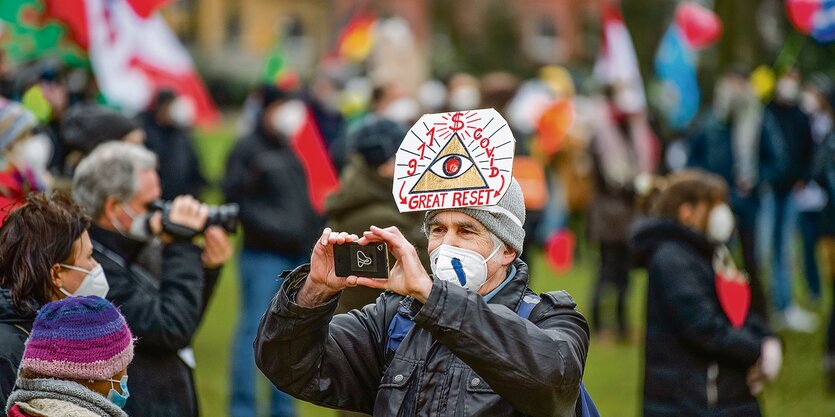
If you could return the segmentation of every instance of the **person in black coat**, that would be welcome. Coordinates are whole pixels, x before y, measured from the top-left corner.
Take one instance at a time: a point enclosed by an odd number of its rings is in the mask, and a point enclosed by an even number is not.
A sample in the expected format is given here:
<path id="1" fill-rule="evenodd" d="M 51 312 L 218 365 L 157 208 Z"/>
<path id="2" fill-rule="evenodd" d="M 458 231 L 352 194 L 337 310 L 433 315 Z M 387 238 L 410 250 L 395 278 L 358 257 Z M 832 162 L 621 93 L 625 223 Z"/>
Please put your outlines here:
<path id="1" fill-rule="evenodd" d="M 286 132 L 293 120 L 297 119 L 300 102 L 293 101 L 287 93 L 266 85 L 262 91 L 262 108 L 254 131 L 240 140 L 230 154 L 222 186 L 227 202 L 240 204 L 240 219 L 244 233 L 240 258 L 241 310 L 233 348 L 230 412 L 231 417 L 247 417 L 256 415 L 256 372 L 252 343 L 256 335 L 259 320 L 281 283 L 276 277 L 283 271 L 305 263 L 317 231 L 323 220 L 314 210 L 309 199 L 306 172 L 290 145 Z M 286 394 L 274 389 L 270 398 L 270 410 L 273 417 L 291 416 L 295 414 L 292 401 Z"/>
<path id="2" fill-rule="evenodd" d="M 768 220 L 772 222 L 771 253 L 771 294 L 776 315 L 775 322 L 792 330 L 810 333 L 816 329 L 818 320 L 814 314 L 799 307 L 795 301 L 792 292 L 792 263 L 790 246 L 793 236 L 785 234 L 786 228 L 797 220 L 792 202 L 793 191 L 801 190 L 811 178 L 811 170 L 813 163 L 814 144 L 809 119 L 797 104 L 799 93 L 799 74 L 793 69 L 781 76 L 777 83 L 774 100 L 766 106 L 763 116 L 759 152 L 759 168 L 760 180 L 769 187 L 774 205 L 773 214 Z M 809 289 L 812 298 L 817 298 L 819 289 L 812 285 Z"/>
<path id="3" fill-rule="evenodd" d="M 216 284 L 220 268 L 232 255 L 232 246 L 223 230 L 216 226 L 206 228 L 204 249 L 192 244 L 192 239 L 172 233 L 168 223 L 200 231 L 205 226 L 208 208 L 187 195 L 174 199 L 164 227 L 160 212 L 149 212 L 149 204 L 160 197 L 161 190 L 155 168 L 156 156 L 141 145 L 111 142 L 100 146 L 79 163 L 74 175 L 73 196 L 95 219 L 90 233 L 93 241 L 93 255 L 102 265 L 110 287 L 106 298 L 120 308 L 137 340 L 135 358 L 129 368 L 131 399 L 124 410 L 133 417 L 152 416 L 199 416 L 192 371 L 195 365 L 190 345 Z M 155 248 L 154 242 L 161 242 L 161 248 Z"/>
<path id="4" fill-rule="evenodd" d="M 727 253 L 721 244 L 729 238 L 733 230 L 733 216 L 727 205 L 727 186 L 719 176 L 694 170 L 672 175 L 652 204 L 653 217 L 638 221 L 633 229 L 631 243 L 640 261 L 648 270 L 646 345 L 644 371 L 643 416 L 647 417 L 662 416 L 759 416 L 761 412 L 755 395 L 762 387 L 762 382 L 775 378 L 780 366 L 781 356 L 780 344 L 757 314 L 737 315 L 725 311 L 735 311 L 740 299 L 735 299 L 723 305 L 720 301 L 716 260 L 726 260 Z"/>
<path id="5" fill-rule="evenodd" d="M 145 146 L 157 155 L 159 164 L 158 171 L 161 182 L 163 199 L 169 200 L 181 195 L 199 196 L 207 183 L 201 171 L 191 136 L 188 130 L 192 123 L 195 116 L 193 107 L 187 98 L 181 97 L 171 90 L 164 89 L 157 93 L 153 106 L 146 112 L 139 115 L 138 120 L 146 134 Z"/>

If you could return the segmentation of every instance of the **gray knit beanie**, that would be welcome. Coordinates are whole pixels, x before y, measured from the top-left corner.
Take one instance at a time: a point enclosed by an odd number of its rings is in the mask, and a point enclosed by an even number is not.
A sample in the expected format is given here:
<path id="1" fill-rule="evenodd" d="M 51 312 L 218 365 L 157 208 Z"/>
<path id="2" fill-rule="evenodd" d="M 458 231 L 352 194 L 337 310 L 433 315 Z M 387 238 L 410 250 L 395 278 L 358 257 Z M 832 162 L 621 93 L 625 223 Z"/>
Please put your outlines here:
<path id="1" fill-rule="evenodd" d="M 458 211 L 476 219 L 488 230 L 494 234 L 504 243 L 516 251 L 517 257 L 522 254 L 523 245 L 525 234 L 523 227 L 525 219 L 525 210 L 524 197 L 520 186 L 516 180 L 512 179 L 510 186 L 496 207 L 500 207 L 505 210 L 491 210 L 491 207 L 473 207 L 430 210 L 425 213 L 424 222 L 424 230 L 428 237 L 429 231 L 427 225 L 437 214 L 446 211 Z M 513 216 L 517 219 L 512 219 L 509 215 Z"/>

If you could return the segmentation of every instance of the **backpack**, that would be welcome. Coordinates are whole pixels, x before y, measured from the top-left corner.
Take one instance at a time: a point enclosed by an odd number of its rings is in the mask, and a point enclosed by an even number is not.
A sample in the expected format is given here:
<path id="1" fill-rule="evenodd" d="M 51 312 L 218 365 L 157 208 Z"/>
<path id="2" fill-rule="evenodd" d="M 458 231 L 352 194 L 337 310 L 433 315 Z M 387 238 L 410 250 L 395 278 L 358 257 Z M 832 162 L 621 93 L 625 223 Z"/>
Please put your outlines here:
<path id="1" fill-rule="evenodd" d="M 408 318 L 408 307 L 402 304 L 397 313 L 389 324 L 387 331 L 388 335 L 386 349 L 386 353 L 394 353 L 409 332 L 414 327 L 414 322 Z M 582 381 L 580 383 L 580 391 L 576 407 L 576 417 L 601 417 L 596 407 Z M 527 320 L 530 316 L 533 310 L 541 301 L 541 297 L 533 294 L 524 296 L 517 311 L 517 315 Z"/>

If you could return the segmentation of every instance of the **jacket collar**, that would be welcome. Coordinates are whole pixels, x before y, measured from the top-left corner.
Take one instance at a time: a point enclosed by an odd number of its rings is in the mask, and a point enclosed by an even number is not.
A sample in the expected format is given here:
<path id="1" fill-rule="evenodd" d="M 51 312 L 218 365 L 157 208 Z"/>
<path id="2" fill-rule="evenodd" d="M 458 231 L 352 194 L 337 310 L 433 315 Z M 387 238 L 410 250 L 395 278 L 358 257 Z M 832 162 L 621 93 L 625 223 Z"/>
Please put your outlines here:
<path id="1" fill-rule="evenodd" d="M 93 241 L 112 251 L 129 262 L 134 262 L 146 243 L 136 241 L 128 238 L 116 232 L 106 230 L 96 225 L 91 225 L 89 232 L 90 236 Z"/>
<path id="2" fill-rule="evenodd" d="M 529 270 L 527 264 L 522 260 L 517 258 L 512 264 L 516 269 L 516 274 L 511 279 L 489 302 L 491 304 L 500 304 L 505 306 L 514 311 L 516 311 L 523 297 L 528 290 L 529 276 Z M 512 270 L 508 267 L 508 274 Z"/>

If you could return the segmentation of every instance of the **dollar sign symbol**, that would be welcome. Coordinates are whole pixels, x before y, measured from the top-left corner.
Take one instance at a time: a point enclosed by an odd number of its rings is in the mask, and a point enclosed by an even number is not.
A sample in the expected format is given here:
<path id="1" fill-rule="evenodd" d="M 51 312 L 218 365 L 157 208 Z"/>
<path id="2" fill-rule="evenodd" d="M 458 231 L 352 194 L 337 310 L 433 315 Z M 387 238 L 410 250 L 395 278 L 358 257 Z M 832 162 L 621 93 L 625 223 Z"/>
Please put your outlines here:
<path id="1" fill-rule="evenodd" d="M 453 116 L 452 119 L 453 125 L 449 128 L 453 131 L 457 131 L 461 130 L 464 126 L 464 122 L 463 122 L 459 119 L 464 115 L 460 112 L 456 112 Z"/>

